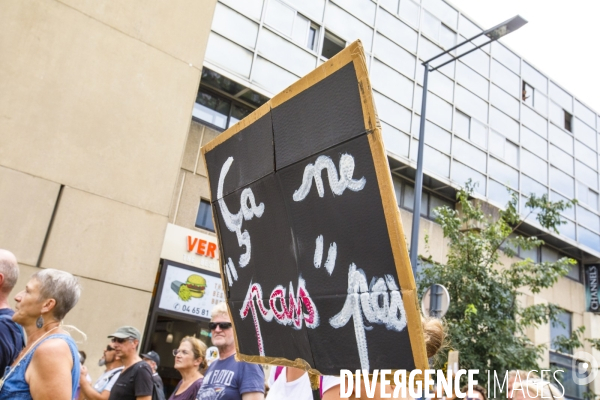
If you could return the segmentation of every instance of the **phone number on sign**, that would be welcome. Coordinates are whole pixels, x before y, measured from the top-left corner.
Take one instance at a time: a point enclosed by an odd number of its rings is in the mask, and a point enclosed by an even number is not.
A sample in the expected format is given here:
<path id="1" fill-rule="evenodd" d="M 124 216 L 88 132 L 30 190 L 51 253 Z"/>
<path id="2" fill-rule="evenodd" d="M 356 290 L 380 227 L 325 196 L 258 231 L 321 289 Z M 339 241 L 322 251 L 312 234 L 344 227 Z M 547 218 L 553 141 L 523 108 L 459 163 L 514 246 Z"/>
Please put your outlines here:
<path id="1" fill-rule="evenodd" d="M 193 307 L 186 305 L 182 305 L 178 303 L 176 303 L 173 308 L 175 311 L 182 312 L 190 314 L 197 315 L 205 317 L 209 317 L 210 315 L 210 310 L 205 308 L 197 307 Z"/>

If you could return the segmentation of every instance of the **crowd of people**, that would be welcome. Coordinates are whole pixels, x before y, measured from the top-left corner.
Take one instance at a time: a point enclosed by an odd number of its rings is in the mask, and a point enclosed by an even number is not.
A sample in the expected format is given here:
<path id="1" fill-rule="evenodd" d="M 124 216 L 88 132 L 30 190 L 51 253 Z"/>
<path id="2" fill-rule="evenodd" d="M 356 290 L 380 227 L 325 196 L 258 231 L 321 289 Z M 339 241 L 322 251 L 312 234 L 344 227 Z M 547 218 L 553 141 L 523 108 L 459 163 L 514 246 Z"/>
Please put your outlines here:
<path id="1" fill-rule="evenodd" d="M 78 350 L 74 341 L 61 323 L 67 314 L 78 302 L 81 292 L 77 279 L 69 273 L 53 269 L 43 269 L 35 273 L 15 298 L 16 306 L 14 311 L 9 307 L 8 298 L 18 279 L 19 269 L 15 256 L 7 250 L 0 250 L 0 367 L 4 372 L 0 385 L 0 400 L 46 400 L 165 400 L 164 384 L 157 372 L 161 357 L 154 351 L 139 354 L 140 331 L 133 326 L 124 326 L 107 335 L 108 341 L 99 365 L 106 367 L 104 373 L 93 382 L 84 364 L 86 355 Z M 313 389 L 309 375 L 301 369 L 280 366 L 272 367 L 266 385 L 264 369 L 259 365 L 235 360 L 236 349 L 234 333 L 226 303 L 220 303 L 212 309 L 210 327 L 212 344 L 218 349 L 218 357 L 207 366 L 207 348 L 204 342 L 193 336 L 185 336 L 173 352 L 175 368 L 182 377 L 168 400 L 287 400 L 340 399 L 340 378 L 335 376 L 321 376 L 317 388 Z M 512 371 L 508 378 L 507 399 L 522 400 L 539 397 L 529 394 L 542 392 L 543 398 L 562 399 L 561 394 L 555 387 L 524 371 Z M 423 329 L 428 357 L 433 357 L 444 344 L 444 330 L 440 320 L 423 318 Z M 488 400 L 485 389 L 478 385 L 469 400 Z M 374 397 L 380 396 L 379 382 Z"/>

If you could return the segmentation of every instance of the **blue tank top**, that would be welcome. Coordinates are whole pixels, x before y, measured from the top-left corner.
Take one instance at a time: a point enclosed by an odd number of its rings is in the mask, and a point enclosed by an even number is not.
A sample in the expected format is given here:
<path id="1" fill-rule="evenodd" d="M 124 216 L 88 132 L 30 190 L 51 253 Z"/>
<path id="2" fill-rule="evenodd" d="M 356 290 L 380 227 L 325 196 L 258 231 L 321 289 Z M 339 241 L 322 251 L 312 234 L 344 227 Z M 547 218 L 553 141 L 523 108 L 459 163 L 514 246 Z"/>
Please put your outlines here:
<path id="1" fill-rule="evenodd" d="M 66 341 L 70 349 L 73 360 L 73 368 L 71 372 L 72 380 L 72 393 L 71 398 L 73 398 L 78 387 L 80 375 L 80 365 L 78 351 L 74 341 L 69 335 L 63 334 L 55 334 L 47 337 L 41 341 L 14 367 L 15 369 L 4 383 L 3 387 L 0 391 L 0 400 L 33 400 L 30 391 L 29 386 L 25 379 L 25 374 L 35 351 L 43 342 L 49 339 L 62 339 Z M 4 375 L 5 377 L 12 367 L 7 367 Z"/>

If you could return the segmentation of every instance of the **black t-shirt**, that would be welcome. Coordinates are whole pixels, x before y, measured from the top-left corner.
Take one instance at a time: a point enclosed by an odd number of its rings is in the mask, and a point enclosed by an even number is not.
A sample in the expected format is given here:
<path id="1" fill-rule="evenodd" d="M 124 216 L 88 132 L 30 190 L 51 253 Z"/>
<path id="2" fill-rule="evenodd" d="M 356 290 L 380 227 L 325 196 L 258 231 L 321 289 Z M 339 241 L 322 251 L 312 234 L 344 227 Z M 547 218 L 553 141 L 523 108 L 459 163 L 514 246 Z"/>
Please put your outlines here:
<path id="1" fill-rule="evenodd" d="M 142 396 L 151 396 L 153 391 L 153 380 L 151 368 L 145 361 L 140 361 L 122 372 L 110 392 L 109 400 L 136 400 L 137 397 Z"/>
<path id="2" fill-rule="evenodd" d="M 23 335 L 20 328 L 12 319 L 14 311 L 9 308 L 0 309 L 0 375 L 4 375 L 6 367 L 12 364 L 15 359 L 24 346 Z"/>
<path id="3" fill-rule="evenodd" d="M 162 379 L 159 375 L 158 373 L 154 373 L 152 377 L 153 377 L 154 383 L 155 381 L 157 385 L 159 390 L 164 393 L 164 388 Z"/>

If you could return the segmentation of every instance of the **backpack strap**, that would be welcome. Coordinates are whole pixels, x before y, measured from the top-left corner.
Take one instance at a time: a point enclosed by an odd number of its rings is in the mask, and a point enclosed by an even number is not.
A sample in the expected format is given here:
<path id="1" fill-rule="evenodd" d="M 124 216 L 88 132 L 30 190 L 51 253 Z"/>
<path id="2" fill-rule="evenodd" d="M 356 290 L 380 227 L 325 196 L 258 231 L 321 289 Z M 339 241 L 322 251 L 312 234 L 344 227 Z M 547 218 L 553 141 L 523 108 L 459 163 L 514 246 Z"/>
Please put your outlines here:
<path id="1" fill-rule="evenodd" d="M 277 366 L 275 372 L 275 376 L 274 374 L 275 381 L 277 380 L 281 373 L 284 367 L 282 366 Z"/>

